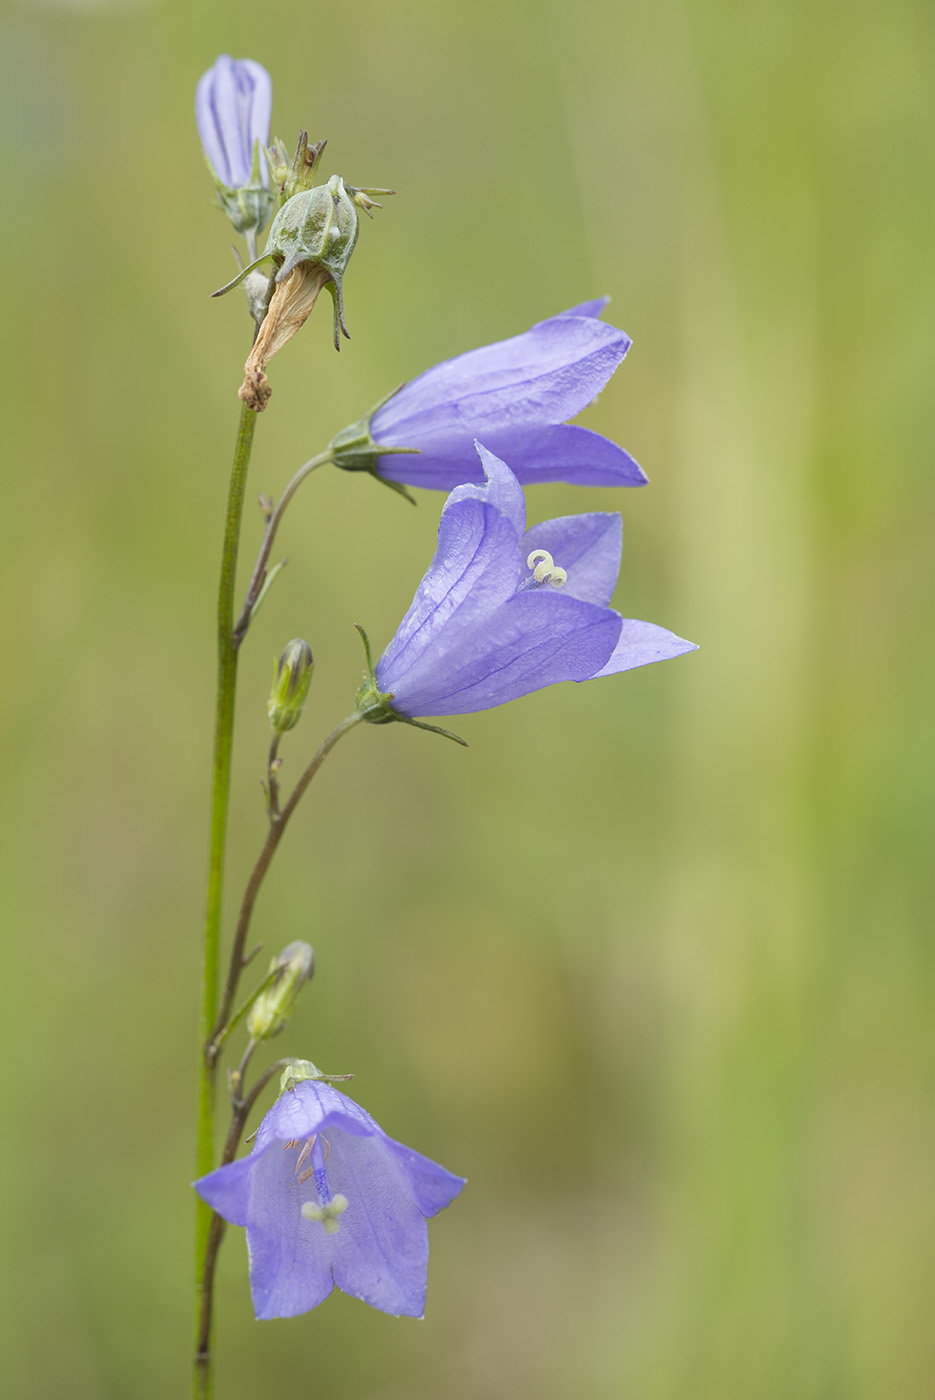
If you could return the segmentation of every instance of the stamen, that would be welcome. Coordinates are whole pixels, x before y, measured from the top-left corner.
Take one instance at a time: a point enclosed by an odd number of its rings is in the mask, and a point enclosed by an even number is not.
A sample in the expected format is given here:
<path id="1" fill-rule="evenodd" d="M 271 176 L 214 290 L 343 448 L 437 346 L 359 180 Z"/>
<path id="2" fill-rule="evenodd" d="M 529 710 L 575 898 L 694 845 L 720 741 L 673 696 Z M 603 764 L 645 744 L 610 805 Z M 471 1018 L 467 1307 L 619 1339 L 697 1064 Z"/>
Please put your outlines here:
<path id="1" fill-rule="evenodd" d="M 299 1155 L 295 1169 L 295 1173 L 297 1176 L 303 1165 L 310 1155 L 312 1151 L 316 1138 L 313 1134 L 306 1141 Z"/>

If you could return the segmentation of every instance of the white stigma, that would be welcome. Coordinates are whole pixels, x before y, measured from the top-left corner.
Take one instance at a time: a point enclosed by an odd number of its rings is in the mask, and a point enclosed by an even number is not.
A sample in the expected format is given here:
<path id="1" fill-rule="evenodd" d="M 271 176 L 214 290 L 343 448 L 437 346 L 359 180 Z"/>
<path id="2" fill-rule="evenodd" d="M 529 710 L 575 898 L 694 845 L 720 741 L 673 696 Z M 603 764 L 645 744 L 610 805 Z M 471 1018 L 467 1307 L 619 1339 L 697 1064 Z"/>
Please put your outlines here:
<path id="1" fill-rule="evenodd" d="M 554 587 L 559 588 L 563 586 L 567 580 L 567 573 L 565 569 L 555 564 L 552 554 L 542 548 L 531 552 L 527 559 L 527 567 L 533 571 L 533 577 L 534 585 L 538 586 L 548 582 Z"/>
<path id="2" fill-rule="evenodd" d="M 330 1201 L 323 1205 L 312 1201 L 305 1202 L 301 1208 L 302 1217 L 310 1221 L 321 1223 L 325 1233 L 334 1234 L 341 1228 L 339 1218 L 348 1207 L 347 1198 L 342 1194 L 335 1194 Z"/>

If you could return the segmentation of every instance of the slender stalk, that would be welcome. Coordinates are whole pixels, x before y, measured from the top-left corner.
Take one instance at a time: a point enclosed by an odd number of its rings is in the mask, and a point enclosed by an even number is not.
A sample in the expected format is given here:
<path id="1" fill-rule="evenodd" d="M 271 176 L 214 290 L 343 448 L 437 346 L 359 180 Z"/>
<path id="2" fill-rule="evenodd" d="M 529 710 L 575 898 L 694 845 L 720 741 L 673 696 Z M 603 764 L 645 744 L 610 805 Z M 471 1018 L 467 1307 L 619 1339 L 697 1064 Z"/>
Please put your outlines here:
<path id="1" fill-rule="evenodd" d="M 279 501 L 269 516 L 265 531 L 251 577 L 243 607 L 234 632 L 234 646 L 239 646 L 248 628 L 253 610 L 262 591 L 266 578 L 268 561 L 276 534 L 284 512 L 301 484 L 313 471 L 331 460 L 330 452 L 326 451 L 309 460 L 300 467 L 286 487 Z"/>
<path id="2" fill-rule="evenodd" d="M 256 414 L 243 404 L 238 429 L 228 495 L 217 609 L 218 668 L 213 757 L 209 855 L 204 930 L 202 995 L 200 1021 L 200 1046 L 206 1046 L 217 1022 L 220 957 L 220 930 L 236 688 L 237 652 L 233 639 L 233 613 L 237 560 L 246 480 L 256 423 Z M 197 1145 L 197 1175 L 206 1174 L 213 1167 L 215 1104 L 215 1056 L 209 1058 L 202 1052 L 199 1068 Z M 212 1225 L 212 1211 L 199 1198 L 196 1208 L 196 1316 L 200 1318 L 202 1281 Z M 210 1365 L 199 1340 L 195 1380 L 195 1396 L 209 1398 L 212 1387 Z"/>
<path id="3" fill-rule="evenodd" d="M 248 881 L 241 906 L 232 947 L 227 981 L 222 998 L 214 1035 L 207 1047 L 207 1059 L 216 1061 L 218 1040 L 231 1013 L 240 976 L 244 966 L 244 950 L 252 916 L 259 890 L 289 821 L 299 802 L 324 760 L 341 737 L 362 720 L 362 716 L 355 711 L 338 725 L 326 738 L 300 777 L 292 793 L 280 812 L 271 816 L 270 829 L 260 855 Z"/>
<path id="4" fill-rule="evenodd" d="M 280 762 L 278 755 L 278 750 L 281 736 L 277 733 L 272 737 L 268 760 L 268 781 L 269 815 L 271 821 L 275 820 L 279 812 L 279 796 L 278 773 Z"/>
<path id="5" fill-rule="evenodd" d="M 226 1229 L 226 1223 L 220 1215 L 211 1214 L 199 1294 L 200 1304 L 197 1328 L 195 1363 L 195 1397 L 208 1395 L 211 1385 L 211 1354 L 210 1347 L 215 1269 L 218 1252 Z M 266 1069 L 245 1098 L 241 1099 L 239 1092 L 233 1106 L 234 1110 L 220 1165 L 227 1165 L 233 1160 L 249 1115 L 261 1092 L 275 1075 L 294 1062 L 290 1059 L 281 1059 Z"/>

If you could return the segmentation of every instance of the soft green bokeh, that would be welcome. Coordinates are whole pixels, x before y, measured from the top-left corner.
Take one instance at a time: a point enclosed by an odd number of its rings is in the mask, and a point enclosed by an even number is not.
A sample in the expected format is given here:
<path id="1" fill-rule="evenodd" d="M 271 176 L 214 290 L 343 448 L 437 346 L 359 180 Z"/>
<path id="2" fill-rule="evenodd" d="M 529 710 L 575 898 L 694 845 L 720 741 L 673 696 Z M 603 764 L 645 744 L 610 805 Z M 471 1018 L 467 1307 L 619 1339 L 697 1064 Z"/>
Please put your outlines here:
<path id="1" fill-rule="evenodd" d="M 256 1325 L 249 1308 L 242 1235 L 232 1230 L 220 1273 L 219 1400 L 299 1394 L 338 1400 L 922 1400 L 933 1393 L 931 1023 L 931 616 L 933 279 L 932 6 L 924 0 L 707 0 L 332 5 L 18 0 L 0 18 L 4 227 L 3 690 L 4 1086 L 0 1253 L 10 1294 L 1 1313 L 4 1393 L 25 1400 L 159 1400 L 187 1393 L 196 1010 L 213 676 L 213 609 L 223 504 L 248 325 L 240 298 L 207 300 L 233 267 L 193 131 L 192 88 L 219 50 L 259 58 L 275 73 L 275 132 L 330 137 L 323 169 L 399 191 L 362 235 L 345 283 L 351 342 L 334 355 L 327 304 L 272 367 L 273 400 L 258 427 L 251 488 L 276 493 L 296 465 L 391 387 L 433 362 L 606 290 L 635 348 L 585 423 L 623 441 L 650 470 L 650 489 L 619 494 L 550 487 L 530 493 L 531 516 L 620 507 L 628 535 L 617 605 L 701 642 L 697 655 L 586 687 L 565 686 L 460 723 L 469 751 L 402 727 L 354 733 L 328 763 L 288 836 L 258 910 L 256 933 L 272 949 L 300 937 L 315 945 L 319 973 L 275 1050 L 357 1075 L 353 1091 L 390 1131 L 471 1178 L 463 1198 L 434 1223 L 427 1321 L 394 1321 L 338 1295 L 307 1318 Z M 318 664 L 306 715 L 284 742 L 285 779 L 351 703 L 362 665 L 355 621 L 385 645 L 430 557 L 441 498 L 424 492 L 417 511 L 365 479 L 325 472 L 303 487 L 280 538 L 290 558 L 243 653 L 228 915 L 260 840 L 269 661 L 292 635 L 309 638 Z M 260 533 L 251 507 L 244 553 Z"/>

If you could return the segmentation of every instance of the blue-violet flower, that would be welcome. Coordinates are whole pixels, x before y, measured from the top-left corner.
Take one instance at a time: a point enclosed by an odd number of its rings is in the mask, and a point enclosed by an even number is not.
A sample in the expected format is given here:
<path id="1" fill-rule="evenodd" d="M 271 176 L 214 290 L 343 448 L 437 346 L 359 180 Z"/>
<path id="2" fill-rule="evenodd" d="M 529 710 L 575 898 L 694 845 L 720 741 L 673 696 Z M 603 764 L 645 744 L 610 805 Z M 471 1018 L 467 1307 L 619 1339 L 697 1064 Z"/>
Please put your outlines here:
<path id="1" fill-rule="evenodd" d="M 461 485 L 449 495 L 442 512 L 435 556 L 402 623 L 357 699 L 362 715 L 373 722 L 461 714 L 487 709 L 557 682 L 606 676 L 695 650 L 695 645 L 652 623 L 623 618 L 608 605 L 617 580 L 622 550 L 622 521 L 618 513 L 593 513 L 548 520 L 525 531 L 525 501 L 516 476 L 501 460 L 478 444 L 477 448 L 487 479 L 484 486 Z"/>
<path id="2" fill-rule="evenodd" d="M 197 125 L 202 145 L 218 182 L 232 190 L 251 184 L 257 142 L 262 147 L 268 145 L 272 103 L 272 83 L 268 72 L 258 63 L 249 59 L 235 60 L 223 54 L 197 83 L 195 104 Z M 261 161 L 259 174 L 264 185 L 268 186 L 269 180 L 265 162 Z"/>
<path id="3" fill-rule="evenodd" d="M 599 319 L 608 299 L 602 297 L 541 321 L 519 336 L 445 360 L 403 386 L 363 421 L 344 430 L 331 443 L 334 463 L 349 470 L 367 470 L 390 482 L 448 490 L 464 482 L 481 482 L 482 476 L 474 451 L 475 437 L 509 462 L 520 483 L 564 481 L 582 485 L 639 486 L 648 478 L 629 453 L 599 434 L 566 421 L 581 412 L 604 387 L 631 345 L 628 335 Z"/>
<path id="4" fill-rule="evenodd" d="M 293 1316 L 312 1310 L 337 1288 L 391 1315 L 423 1316 L 428 1254 L 427 1221 L 460 1194 L 465 1180 L 387 1136 L 365 1110 L 328 1084 L 307 1079 L 283 1094 L 263 1119 L 250 1154 L 195 1181 L 196 1190 L 209 1205 L 229 1222 L 246 1228 L 253 1306 L 258 1319 Z"/>

